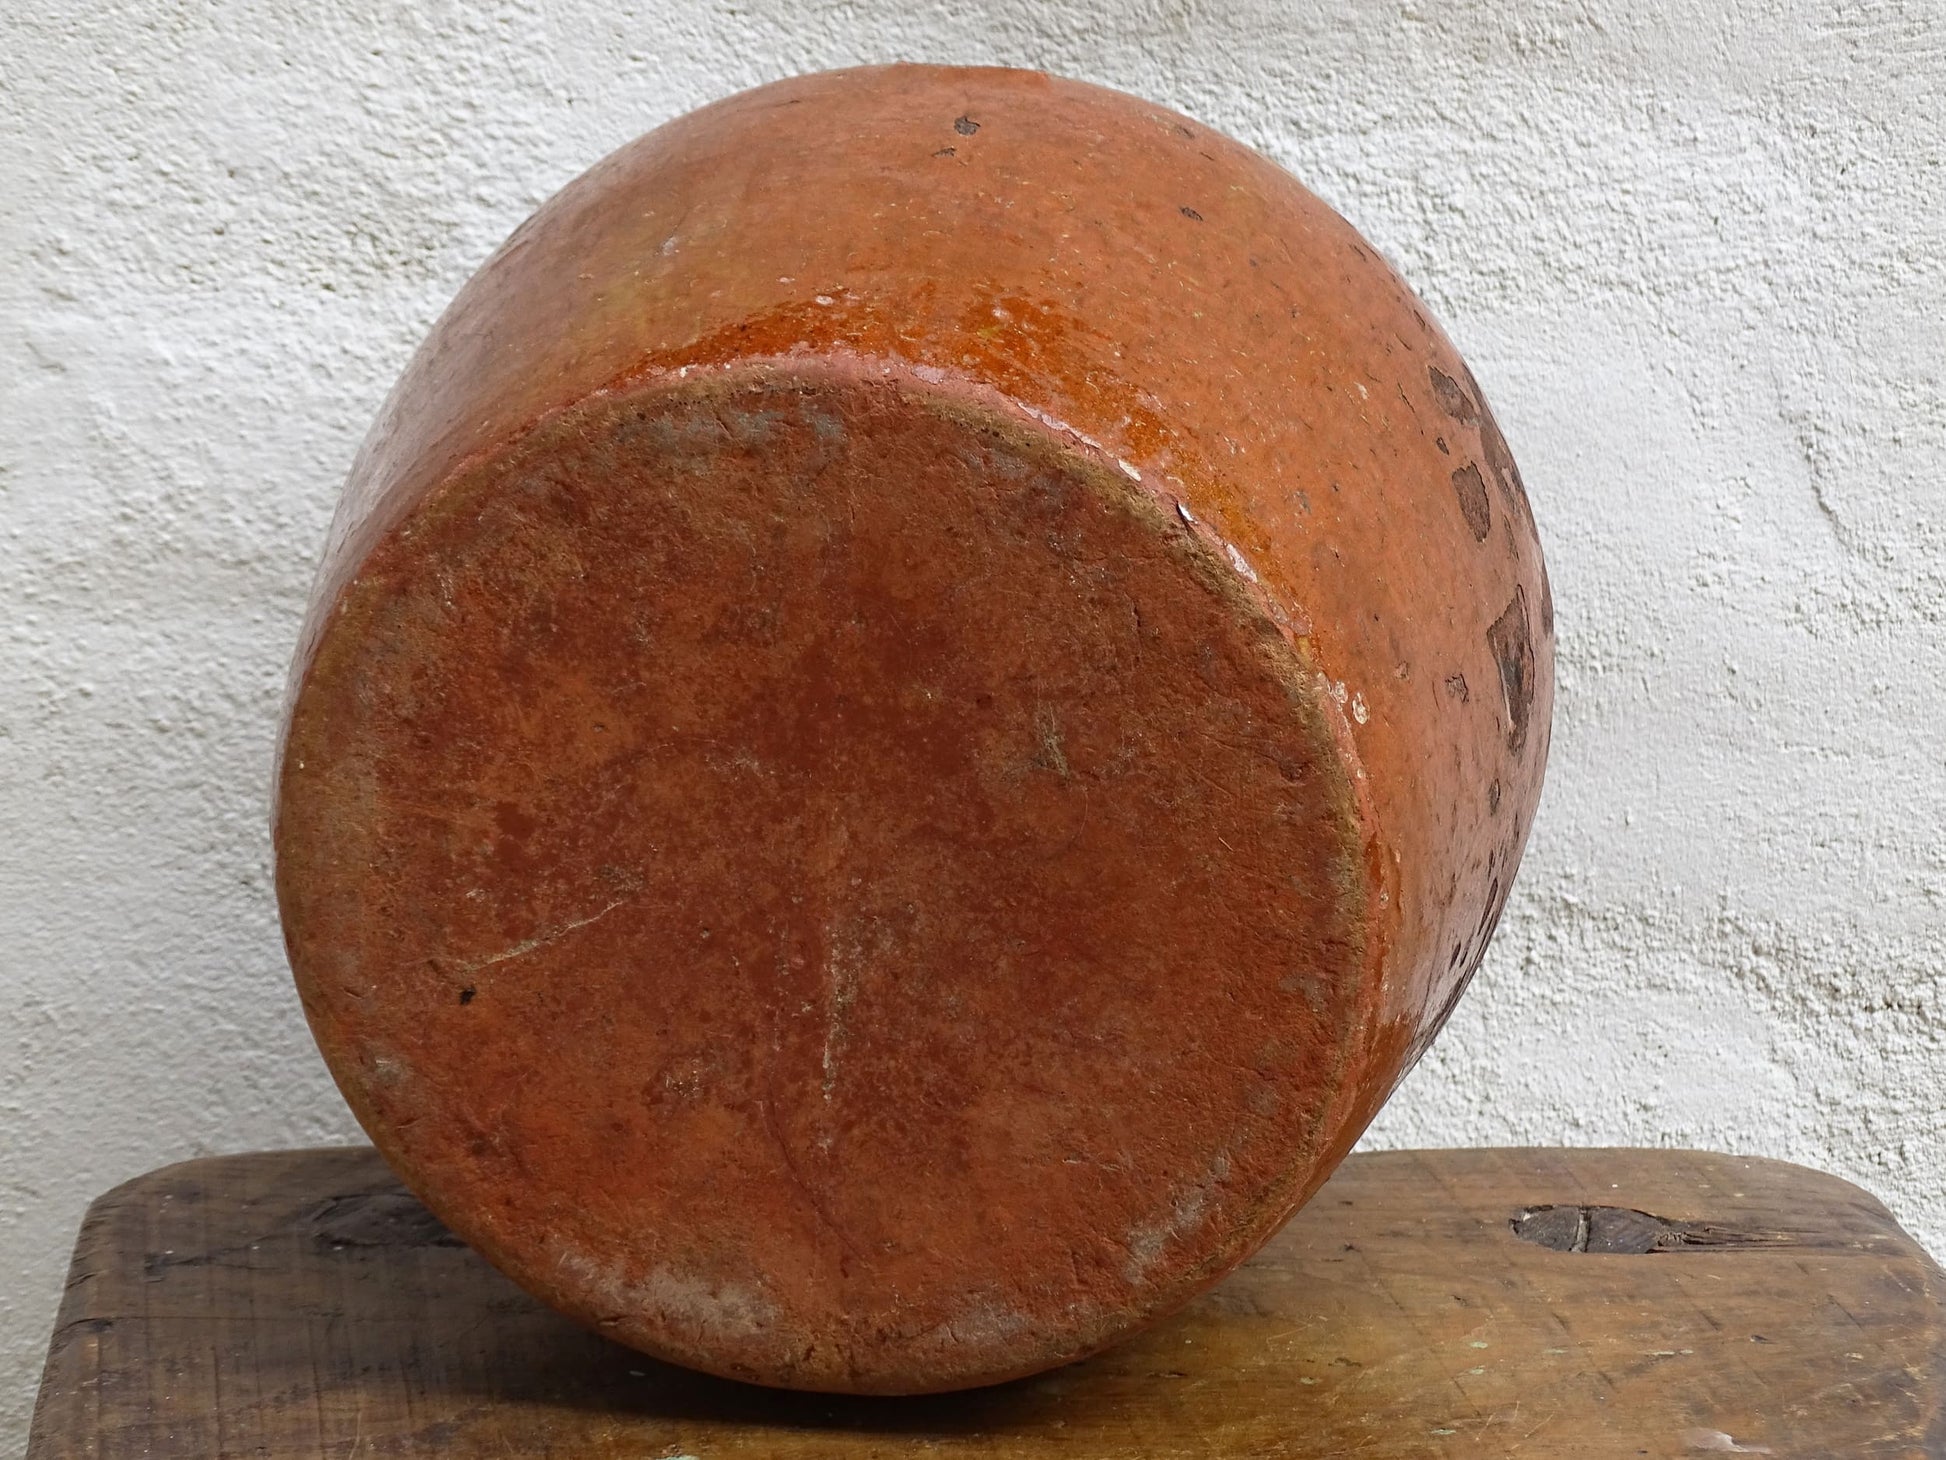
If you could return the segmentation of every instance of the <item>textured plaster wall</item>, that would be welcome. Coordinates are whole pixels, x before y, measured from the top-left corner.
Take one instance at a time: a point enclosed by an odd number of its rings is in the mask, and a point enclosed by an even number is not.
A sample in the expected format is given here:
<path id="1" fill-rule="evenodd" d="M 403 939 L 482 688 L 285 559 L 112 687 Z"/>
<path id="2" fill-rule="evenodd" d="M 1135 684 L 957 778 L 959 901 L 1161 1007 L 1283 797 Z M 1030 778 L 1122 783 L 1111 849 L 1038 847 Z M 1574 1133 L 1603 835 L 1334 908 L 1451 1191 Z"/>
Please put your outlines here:
<path id="1" fill-rule="evenodd" d="M 1523 464 L 1554 568 L 1561 689 L 1548 794 L 1501 936 L 1449 1032 L 1379 1122 L 1374 1141 L 1696 1144 L 1829 1166 L 1872 1187 L 1936 1251 L 1946 1250 L 1946 1006 L 1946 5 L 1603 1 L 831 0 L 64 4 L 11 0 L 0 13 L 0 1455 L 16 1455 L 75 1223 L 93 1193 L 156 1164 L 201 1153 L 355 1138 L 288 992 L 266 868 L 265 785 L 281 682 L 326 516 L 361 433 L 411 348 L 461 280 L 541 199 L 616 144 L 718 94 L 793 71 L 900 57 L 1034 64 L 1144 92 L 1230 131 L 1291 166 L 1397 260 L 1468 353 Z"/>

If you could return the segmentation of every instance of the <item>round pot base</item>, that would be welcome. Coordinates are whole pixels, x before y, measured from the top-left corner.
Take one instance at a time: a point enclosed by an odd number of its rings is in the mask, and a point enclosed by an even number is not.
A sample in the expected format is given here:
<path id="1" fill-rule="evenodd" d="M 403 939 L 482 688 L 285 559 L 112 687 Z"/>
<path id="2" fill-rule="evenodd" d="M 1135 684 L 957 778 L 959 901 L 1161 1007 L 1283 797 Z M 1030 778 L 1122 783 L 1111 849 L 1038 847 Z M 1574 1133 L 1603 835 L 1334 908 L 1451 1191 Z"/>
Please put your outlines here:
<path id="1" fill-rule="evenodd" d="M 278 879 L 299 986 L 324 1053 L 383 1152 L 440 1216 L 529 1289 L 618 1339 L 713 1373 L 795 1387 L 907 1393 L 1003 1380 L 1079 1356 L 1183 1302 L 1254 1249 L 1320 1181 L 1371 950 L 1357 773 L 1331 689 L 1209 530 L 1131 466 L 1002 396 L 863 357 L 669 371 L 584 399 L 455 474 L 384 532 L 323 627 L 289 723 L 281 795 Z"/>

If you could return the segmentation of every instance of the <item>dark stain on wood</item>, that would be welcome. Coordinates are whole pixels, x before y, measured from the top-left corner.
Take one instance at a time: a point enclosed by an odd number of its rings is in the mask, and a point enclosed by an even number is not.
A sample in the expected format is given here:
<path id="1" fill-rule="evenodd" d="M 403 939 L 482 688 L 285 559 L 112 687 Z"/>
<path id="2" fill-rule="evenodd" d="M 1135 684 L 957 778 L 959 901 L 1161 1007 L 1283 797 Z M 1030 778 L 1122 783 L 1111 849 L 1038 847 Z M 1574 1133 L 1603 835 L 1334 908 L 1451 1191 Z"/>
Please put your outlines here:
<path id="1" fill-rule="evenodd" d="M 1512 1232 L 1523 1240 L 1560 1252 L 1628 1255 L 1705 1250 L 1718 1251 L 1740 1248 L 1817 1247 L 1829 1245 L 1829 1237 L 1814 1233 L 1742 1229 L 1705 1221 L 1678 1221 L 1635 1210 L 1609 1206 L 1548 1206 L 1519 1211 L 1510 1221 Z"/>
<path id="2" fill-rule="evenodd" d="M 406 1249 L 418 1247 L 460 1247 L 465 1245 L 418 1201 L 404 1190 L 375 1190 L 330 1197 L 305 1217 L 304 1222 L 316 1246 L 325 1249 L 365 1248 Z"/>

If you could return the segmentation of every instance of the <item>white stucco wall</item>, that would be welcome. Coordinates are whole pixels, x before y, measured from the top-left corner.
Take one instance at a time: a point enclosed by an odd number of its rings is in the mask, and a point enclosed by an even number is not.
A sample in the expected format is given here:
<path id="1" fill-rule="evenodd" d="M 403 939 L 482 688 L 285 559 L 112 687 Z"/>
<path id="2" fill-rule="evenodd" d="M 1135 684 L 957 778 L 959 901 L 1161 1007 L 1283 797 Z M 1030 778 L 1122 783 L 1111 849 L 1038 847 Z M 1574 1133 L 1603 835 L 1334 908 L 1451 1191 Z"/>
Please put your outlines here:
<path id="1" fill-rule="evenodd" d="M 1033 64 L 1143 92 L 1226 129 L 1289 165 L 1397 261 L 1469 355 L 1522 462 L 1553 569 L 1560 639 L 1559 703 L 1547 797 L 1501 936 L 1448 1033 L 1379 1122 L 1376 1141 L 1694 1144 L 1798 1159 L 1862 1180 L 1938 1253 L 1946 1239 L 1946 417 L 1946 5 L 1611 0 L 762 0 L 120 4 L 13 0 L 0 9 L 0 1265 L 0 1456 L 17 1455 L 75 1224 L 92 1194 L 156 1164 L 200 1153 L 354 1138 L 288 990 L 267 877 L 264 795 L 281 684 L 327 513 L 363 429 L 416 341 L 467 273 L 547 194 L 624 139 L 719 94 L 794 71 L 898 57 Z"/>

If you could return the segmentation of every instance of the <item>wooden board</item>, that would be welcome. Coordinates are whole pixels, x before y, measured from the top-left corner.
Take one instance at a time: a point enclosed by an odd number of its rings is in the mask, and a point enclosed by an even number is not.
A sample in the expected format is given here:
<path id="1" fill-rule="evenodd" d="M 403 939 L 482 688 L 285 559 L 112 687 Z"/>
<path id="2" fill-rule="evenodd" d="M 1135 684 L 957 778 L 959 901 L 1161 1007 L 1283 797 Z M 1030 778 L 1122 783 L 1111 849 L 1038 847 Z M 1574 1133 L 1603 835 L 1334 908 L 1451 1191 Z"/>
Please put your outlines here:
<path id="1" fill-rule="evenodd" d="M 1434 1458 L 1666 1457 L 1734 1453 L 1791 1457 L 1943 1456 L 1941 1273 L 1872 1197 L 1837 1179 L 1781 1163 L 1684 1152 L 1513 1150 L 1358 1155 L 1260 1256 L 1178 1318 L 1095 1360 L 1027 1381 L 960 1395 L 910 1400 L 841 1399 L 752 1389 L 662 1366 L 582 1331 L 531 1301 L 438 1226 L 367 1150 L 333 1149 L 211 1159 L 165 1169 L 103 1196 L 84 1223 L 30 1441 L 29 1460 L 429 1456 L 591 1459 L 928 1456 Z"/>

